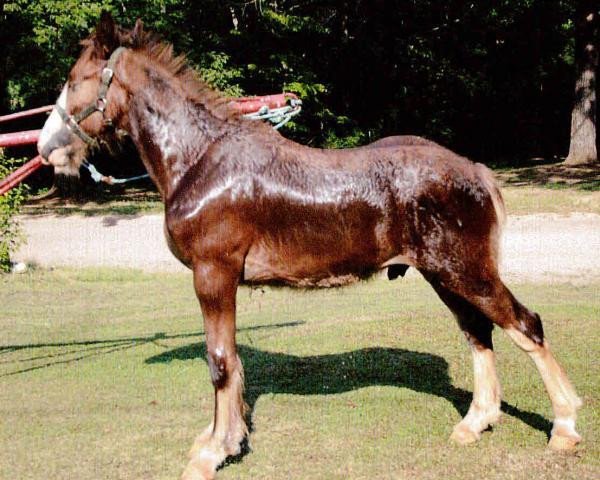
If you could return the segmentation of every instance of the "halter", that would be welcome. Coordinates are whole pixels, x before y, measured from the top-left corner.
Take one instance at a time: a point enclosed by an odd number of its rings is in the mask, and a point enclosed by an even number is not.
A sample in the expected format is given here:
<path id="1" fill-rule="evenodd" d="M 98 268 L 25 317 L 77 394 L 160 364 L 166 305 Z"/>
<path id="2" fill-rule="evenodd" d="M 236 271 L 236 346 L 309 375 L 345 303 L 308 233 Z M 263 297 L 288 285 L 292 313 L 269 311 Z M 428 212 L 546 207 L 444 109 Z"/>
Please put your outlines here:
<path id="1" fill-rule="evenodd" d="M 56 104 L 55 108 L 58 113 L 69 130 L 70 130 L 88 145 L 94 149 L 100 148 L 97 140 L 88 135 L 79 125 L 79 123 L 96 112 L 101 112 L 106 125 L 112 125 L 112 120 L 104 118 L 104 113 L 107 106 L 107 98 L 106 96 L 114 75 L 114 67 L 119 56 L 125 49 L 125 47 L 118 47 L 111 55 L 108 60 L 106 67 L 102 70 L 101 77 L 101 82 L 99 86 L 96 100 L 75 115 L 69 115 L 60 105 Z"/>

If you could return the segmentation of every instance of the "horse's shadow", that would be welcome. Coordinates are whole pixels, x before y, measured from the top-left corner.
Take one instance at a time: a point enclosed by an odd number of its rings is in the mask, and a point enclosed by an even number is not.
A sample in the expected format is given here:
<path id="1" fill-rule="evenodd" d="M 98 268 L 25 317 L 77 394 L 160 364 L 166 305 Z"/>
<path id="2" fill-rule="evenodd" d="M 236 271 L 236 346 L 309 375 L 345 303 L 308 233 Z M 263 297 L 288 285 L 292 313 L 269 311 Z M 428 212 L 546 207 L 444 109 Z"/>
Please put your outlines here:
<path id="1" fill-rule="evenodd" d="M 471 392 L 453 386 L 448 374 L 448 364 L 442 357 L 428 353 L 395 348 L 367 348 L 344 353 L 302 357 L 288 354 L 263 351 L 244 345 L 238 345 L 238 351 L 244 365 L 246 390 L 245 398 L 250 408 L 249 423 L 252 431 L 252 414 L 258 398 L 264 394 L 324 395 L 341 393 L 369 386 L 397 386 L 447 399 L 462 416 L 466 415 L 472 396 Z M 202 342 L 176 348 L 148 358 L 145 363 L 167 363 L 175 360 L 206 359 L 206 344 Z M 515 406 L 502 401 L 502 411 L 549 435 L 552 425 L 547 419 L 537 413 L 524 411 Z"/>

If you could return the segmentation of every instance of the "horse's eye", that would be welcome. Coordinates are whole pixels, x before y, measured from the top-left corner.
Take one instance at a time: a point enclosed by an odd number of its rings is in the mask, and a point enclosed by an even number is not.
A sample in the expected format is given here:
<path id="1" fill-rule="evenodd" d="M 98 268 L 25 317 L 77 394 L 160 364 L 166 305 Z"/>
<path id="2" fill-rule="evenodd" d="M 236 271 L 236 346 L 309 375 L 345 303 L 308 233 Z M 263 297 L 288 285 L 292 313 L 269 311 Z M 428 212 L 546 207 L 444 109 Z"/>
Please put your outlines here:
<path id="1" fill-rule="evenodd" d="M 75 92 L 79 86 L 79 84 L 78 82 L 74 82 L 69 84 L 69 90 L 73 92 Z"/>

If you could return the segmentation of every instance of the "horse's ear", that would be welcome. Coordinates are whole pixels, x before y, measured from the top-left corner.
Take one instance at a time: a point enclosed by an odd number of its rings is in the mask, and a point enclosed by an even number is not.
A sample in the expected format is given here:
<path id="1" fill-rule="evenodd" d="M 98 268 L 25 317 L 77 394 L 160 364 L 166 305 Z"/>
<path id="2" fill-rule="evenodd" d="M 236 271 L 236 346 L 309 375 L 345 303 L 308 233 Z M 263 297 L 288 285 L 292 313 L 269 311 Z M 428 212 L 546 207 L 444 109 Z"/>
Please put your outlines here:
<path id="1" fill-rule="evenodd" d="M 135 23 L 134 27 L 131 33 L 131 37 L 133 45 L 137 45 L 142 42 L 143 36 L 143 22 L 142 20 L 138 18 Z"/>
<path id="2" fill-rule="evenodd" d="M 112 16 L 109 12 L 105 11 L 101 14 L 100 20 L 96 28 L 95 37 L 97 42 L 97 46 L 101 48 L 106 52 L 110 52 L 119 46 L 119 39 L 116 25 Z"/>

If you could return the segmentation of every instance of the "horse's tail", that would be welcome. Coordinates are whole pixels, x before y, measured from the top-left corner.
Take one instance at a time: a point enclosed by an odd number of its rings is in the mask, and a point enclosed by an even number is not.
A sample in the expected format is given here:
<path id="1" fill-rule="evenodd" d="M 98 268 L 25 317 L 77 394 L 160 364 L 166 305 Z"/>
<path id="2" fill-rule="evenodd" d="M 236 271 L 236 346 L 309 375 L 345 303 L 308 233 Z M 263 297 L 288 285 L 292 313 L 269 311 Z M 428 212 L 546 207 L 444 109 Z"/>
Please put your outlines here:
<path id="1" fill-rule="evenodd" d="M 479 176 L 485 188 L 489 193 L 496 215 L 496 225 L 491 239 L 492 247 L 498 261 L 500 261 L 500 241 L 503 229 L 506 223 L 506 210 L 503 198 L 492 171 L 483 164 L 477 164 Z"/>

